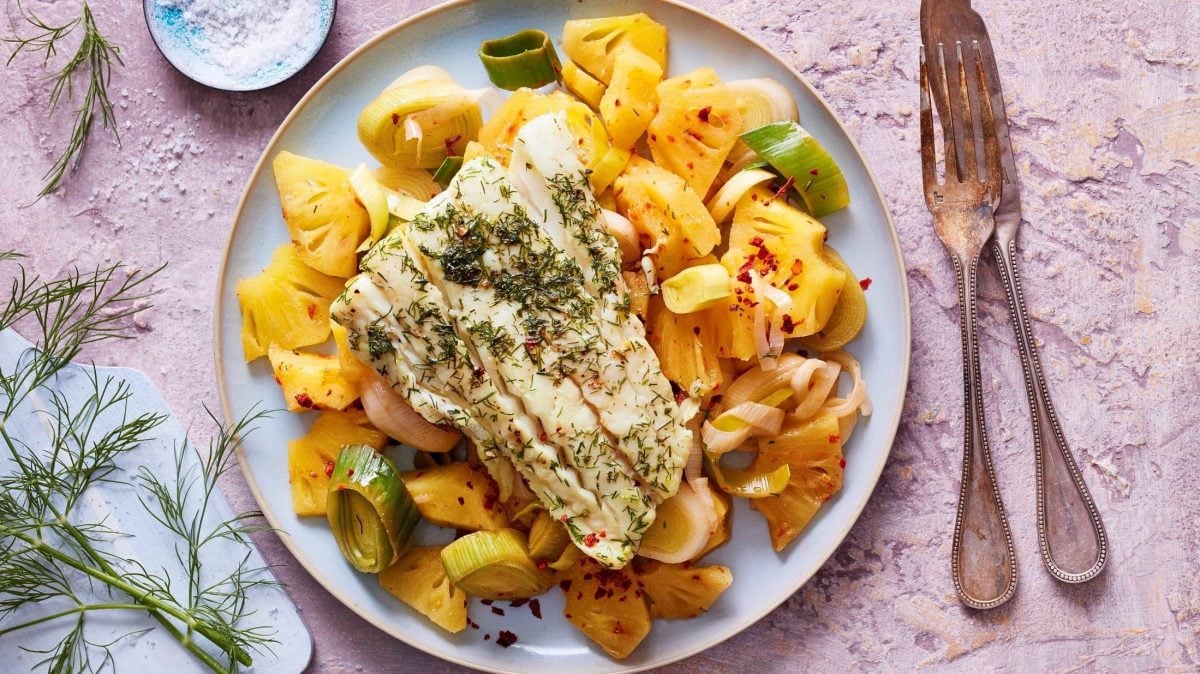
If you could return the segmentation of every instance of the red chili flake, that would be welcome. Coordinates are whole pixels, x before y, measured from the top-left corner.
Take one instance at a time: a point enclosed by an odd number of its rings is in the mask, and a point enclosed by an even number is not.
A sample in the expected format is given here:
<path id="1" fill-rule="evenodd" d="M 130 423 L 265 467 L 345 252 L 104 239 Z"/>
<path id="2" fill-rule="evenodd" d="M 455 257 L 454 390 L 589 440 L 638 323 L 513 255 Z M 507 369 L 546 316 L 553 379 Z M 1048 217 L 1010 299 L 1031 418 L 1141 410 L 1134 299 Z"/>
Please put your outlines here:
<path id="1" fill-rule="evenodd" d="M 560 517 L 560 521 L 565 522 L 568 520 L 568 516 L 566 514 L 562 514 Z"/>
<path id="2" fill-rule="evenodd" d="M 602 599 L 607 597 L 608 591 L 603 587 L 598 587 L 594 594 L 594 600 Z"/>
<path id="3" fill-rule="evenodd" d="M 755 193 L 751 193 L 751 197 L 752 201 L 758 201 L 758 195 L 755 191 Z"/>
<path id="4" fill-rule="evenodd" d="M 794 185 L 795 181 L 793 177 L 788 177 L 782 186 L 777 190 L 773 196 L 773 199 L 778 199 L 786 195 L 788 189 Z"/>
<path id="5" fill-rule="evenodd" d="M 741 272 L 736 278 L 740 282 L 748 284 L 752 283 L 750 275 L 749 270 Z"/>
<path id="6" fill-rule="evenodd" d="M 839 467 L 844 469 L 846 465 L 846 462 L 844 458 L 839 460 Z"/>
<path id="7" fill-rule="evenodd" d="M 530 610 L 534 617 L 538 619 L 542 619 L 541 609 L 540 602 L 537 598 L 534 598 L 529 600 L 529 606 Z"/>
<path id="8" fill-rule="evenodd" d="M 277 385 L 282 385 L 282 383 L 279 377 L 278 376 L 274 376 L 274 380 Z"/>
<path id="9" fill-rule="evenodd" d="M 548 442 L 549 438 L 548 434 L 544 431 L 539 434 L 539 439 L 542 443 Z"/>
<path id="10" fill-rule="evenodd" d="M 686 129 L 685 133 L 694 139 L 698 141 L 703 141 L 703 136 L 695 130 L 691 129 Z"/>
<path id="11" fill-rule="evenodd" d="M 690 161 L 686 163 L 687 169 L 694 170 L 694 162 Z"/>
<path id="12" fill-rule="evenodd" d="M 496 643 L 506 648 L 517 642 L 518 638 L 515 634 L 509 631 L 503 630 L 499 632 Z"/>
<path id="13" fill-rule="evenodd" d="M 624 631 L 622 626 L 619 621 L 615 625 L 613 629 L 613 634 L 623 634 Z"/>
<path id="14" fill-rule="evenodd" d="M 315 317 L 317 307 L 313 304 L 309 304 L 307 307 L 307 313 L 310 319 L 316 318 Z"/>
<path id="15" fill-rule="evenodd" d="M 474 629 L 478 629 L 481 627 L 476 623 L 468 619 L 468 624 Z"/>
<path id="16" fill-rule="evenodd" d="M 656 142 L 658 139 L 657 135 L 653 133 L 649 135 L 649 139 L 652 141 Z"/>
<path id="17" fill-rule="evenodd" d="M 400 121 L 400 116 L 396 113 L 391 114 L 391 118 L 393 125 L 398 125 Z"/>
<path id="18" fill-rule="evenodd" d="M 607 537 L 607 533 L 606 530 L 601 530 L 599 533 L 600 538 L 602 538 L 602 539 Z"/>
<path id="19" fill-rule="evenodd" d="M 504 616 L 505 614 L 504 610 L 499 607 L 493 606 L 492 605 L 491 610 L 492 613 L 500 616 Z"/>
<path id="20" fill-rule="evenodd" d="M 563 580 L 559 582 L 560 589 L 564 592 L 569 592 L 572 582 L 571 580 L 567 579 L 568 580 Z"/>
<path id="21" fill-rule="evenodd" d="M 784 314 L 782 321 L 782 330 L 786 333 L 791 334 L 795 329 L 795 324 L 793 319 L 790 314 Z"/>
<path id="22" fill-rule="evenodd" d="M 690 577 L 694 581 L 700 582 L 701 578 L 699 574 L 695 574 Z"/>
<path id="23" fill-rule="evenodd" d="M 353 477 L 355 472 L 354 469 L 350 468 L 352 469 L 348 469 L 347 473 L 348 477 Z"/>
<path id="24" fill-rule="evenodd" d="M 324 470 L 326 477 L 331 477 L 334 470 L 335 465 L 333 461 L 326 461 L 324 465 Z"/>
<path id="25" fill-rule="evenodd" d="M 698 116 L 701 121 L 708 123 L 710 115 L 712 109 L 711 106 L 707 106 L 698 111 Z"/>
<path id="26" fill-rule="evenodd" d="M 455 135 L 455 136 L 445 139 L 444 144 L 447 154 L 450 157 L 456 156 L 453 146 L 461 140 L 462 136 L 460 135 Z"/>
<path id="27" fill-rule="evenodd" d="M 791 283 L 787 286 L 787 290 L 793 292 L 797 290 L 799 286 L 799 284 L 795 283 Z"/>
<path id="28" fill-rule="evenodd" d="M 699 336 L 701 333 L 701 328 L 698 326 L 694 326 L 692 330 L 695 335 Z"/>
<path id="29" fill-rule="evenodd" d="M 598 538 L 595 533 L 589 533 L 585 538 L 583 542 L 588 547 L 594 547 L 598 541 Z"/>
<path id="30" fill-rule="evenodd" d="M 792 265 L 791 269 L 792 275 L 797 275 L 803 272 L 803 260 L 799 259 L 795 259 Z"/>
<path id="31" fill-rule="evenodd" d="M 460 496 L 457 499 L 457 500 L 460 506 L 465 505 L 465 501 L 464 497 Z"/>
<path id="32" fill-rule="evenodd" d="M 837 434 L 831 434 L 828 439 L 829 443 L 836 443 L 840 441 L 840 436 Z"/>
<path id="33" fill-rule="evenodd" d="M 760 247 L 763 245 L 764 241 L 763 237 L 759 236 L 755 236 L 749 242 L 751 246 Z"/>
<path id="34" fill-rule="evenodd" d="M 860 280 L 859 284 L 861 289 L 865 291 L 869 288 L 872 283 L 872 279 L 869 277 L 865 277 Z"/>
<path id="35" fill-rule="evenodd" d="M 485 641 L 489 641 L 491 638 L 490 632 L 489 634 L 484 634 L 484 639 Z"/>
<path id="36" fill-rule="evenodd" d="M 472 481 L 469 480 L 465 483 L 468 488 L 469 489 L 473 490 L 474 489 Z"/>
<path id="37" fill-rule="evenodd" d="M 536 560 L 536 566 L 538 570 L 543 570 L 548 567 L 547 561 L 542 559 Z"/>
<path id="38" fill-rule="evenodd" d="M 515 599 L 510 601 L 510 607 L 514 608 L 518 608 L 522 606 L 527 603 L 528 599 L 521 598 L 519 599 Z"/>
<path id="39" fill-rule="evenodd" d="M 677 142 L 675 138 L 672 134 L 668 134 L 667 138 L 668 142 L 673 143 Z"/>
<path id="40" fill-rule="evenodd" d="M 308 394 L 303 392 L 295 395 L 294 397 L 297 404 L 301 407 L 307 409 L 312 409 L 314 406 L 314 402 Z"/>
<path id="41" fill-rule="evenodd" d="M 819 175 L 819 169 L 817 168 L 814 168 L 810 169 L 809 174 L 815 177 Z"/>
<path id="42" fill-rule="evenodd" d="M 677 404 L 681 404 L 687 397 L 686 393 L 680 391 L 675 394 L 675 400 Z"/>
<path id="43" fill-rule="evenodd" d="M 481 599 L 481 604 L 485 605 L 486 606 L 490 606 L 493 604 L 493 600 L 489 599 Z"/>

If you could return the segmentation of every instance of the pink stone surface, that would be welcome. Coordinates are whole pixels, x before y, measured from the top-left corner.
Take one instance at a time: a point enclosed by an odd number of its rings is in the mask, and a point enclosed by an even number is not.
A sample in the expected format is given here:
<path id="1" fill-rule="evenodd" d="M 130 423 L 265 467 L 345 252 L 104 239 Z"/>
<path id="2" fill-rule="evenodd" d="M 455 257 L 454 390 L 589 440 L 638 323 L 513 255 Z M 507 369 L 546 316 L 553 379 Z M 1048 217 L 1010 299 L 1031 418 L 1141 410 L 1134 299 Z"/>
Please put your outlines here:
<path id="1" fill-rule="evenodd" d="M 1200 439 L 1200 348 L 1200 173 L 1200 6 L 1195 2 L 1130 3 L 1118 0 L 979 3 L 996 42 L 1026 201 L 1021 260 L 1032 318 L 1065 431 L 1108 525 L 1113 557 L 1100 580 L 1075 588 L 1054 583 L 1040 565 L 1035 538 L 1032 443 L 1019 363 L 996 273 L 983 272 L 982 336 L 989 419 L 1003 497 L 1011 515 L 1022 580 L 1016 599 L 997 611 L 975 614 L 956 603 L 949 577 L 950 536 L 961 454 L 960 357 L 953 277 L 920 196 L 917 107 L 917 3 L 705 0 L 695 3 L 765 42 L 802 71 L 842 117 L 872 165 L 891 204 L 906 258 L 913 313 L 912 373 L 903 424 L 880 486 L 857 525 L 826 568 L 778 610 L 740 635 L 666 671 L 836 671 L 881 670 L 1200 671 L 1200 489 L 1196 487 Z M 67 115 L 44 117 L 48 86 L 33 58 L 20 58 L 0 77 L 0 248 L 26 252 L 30 270 L 51 277 L 67 268 L 120 261 L 145 269 L 168 261 L 154 306 L 131 326 L 137 339 L 98 347 L 89 354 L 98 363 L 140 367 L 156 382 L 185 423 L 218 403 L 211 349 L 214 290 L 227 232 L 243 182 L 276 126 L 308 87 L 331 65 L 371 35 L 431 2 L 342 1 L 331 38 L 315 62 L 291 81 L 259 94 L 225 94 L 194 85 L 162 60 L 145 32 L 140 2 L 93 1 L 96 18 L 121 47 L 126 66 L 115 71 L 113 87 L 123 146 L 96 132 L 84 164 L 60 192 L 33 204 L 33 197 L 68 128 Z M 454 669 L 375 630 L 320 589 L 269 533 L 256 539 L 307 620 L 316 642 L 313 672 L 449 671 Z M 237 509 L 256 506 L 239 474 L 222 485 Z M 55 18 L 77 3 L 25 3 Z"/>

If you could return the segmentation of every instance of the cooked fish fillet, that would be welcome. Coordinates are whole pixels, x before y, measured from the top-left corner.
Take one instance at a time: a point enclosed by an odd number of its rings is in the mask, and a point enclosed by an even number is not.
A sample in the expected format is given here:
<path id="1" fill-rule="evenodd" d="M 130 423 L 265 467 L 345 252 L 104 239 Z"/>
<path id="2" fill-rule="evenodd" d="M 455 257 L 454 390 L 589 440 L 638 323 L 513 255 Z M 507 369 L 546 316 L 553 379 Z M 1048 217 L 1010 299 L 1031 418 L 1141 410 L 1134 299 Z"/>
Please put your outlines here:
<path id="1" fill-rule="evenodd" d="M 596 409 L 606 430 L 616 438 L 620 449 L 658 501 L 676 493 L 692 442 L 669 382 L 663 375 L 657 356 L 646 340 L 644 328 L 631 311 L 629 295 L 622 278 L 620 253 L 617 243 L 608 232 L 589 185 L 587 173 L 574 152 L 564 115 L 543 115 L 527 123 L 518 133 L 508 171 L 514 183 L 534 206 L 535 214 L 548 236 L 575 261 L 581 271 L 587 291 L 596 299 L 591 316 L 607 351 L 598 351 L 586 362 L 582 388 L 590 404 Z"/>

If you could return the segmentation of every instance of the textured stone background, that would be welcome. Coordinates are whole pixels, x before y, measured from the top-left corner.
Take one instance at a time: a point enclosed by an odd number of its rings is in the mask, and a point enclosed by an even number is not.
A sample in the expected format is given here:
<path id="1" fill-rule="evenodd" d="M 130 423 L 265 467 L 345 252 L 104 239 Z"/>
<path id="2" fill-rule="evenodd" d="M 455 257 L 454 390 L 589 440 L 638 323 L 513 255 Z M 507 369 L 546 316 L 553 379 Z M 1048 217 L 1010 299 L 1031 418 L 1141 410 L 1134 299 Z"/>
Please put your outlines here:
<path id="1" fill-rule="evenodd" d="M 1113 554 L 1105 576 L 1079 588 L 1055 584 L 1040 566 L 1035 538 L 1031 438 L 1020 369 L 995 273 L 984 273 L 982 327 L 989 414 L 1003 493 L 1012 517 L 1023 583 L 1016 598 L 1001 610 L 975 615 L 956 604 L 948 573 L 951 520 L 958 479 L 961 426 L 957 316 L 951 270 L 920 197 L 916 108 L 917 2 L 700 1 L 696 3 L 761 39 L 799 68 L 842 116 L 873 166 L 891 203 L 908 266 L 913 314 L 913 366 L 904 422 L 878 492 L 831 563 L 780 609 L 741 635 L 668 671 L 823 671 L 892 670 L 1197 671 L 1200 667 L 1200 514 L 1196 464 L 1200 457 L 1200 347 L 1200 46 L 1200 3 L 1191 0 L 1138 3 L 1119 0 L 999 0 L 979 4 L 996 42 L 1024 188 L 1023 268 L 1028 299 L 1062 422 L 1109 527 Z M 26 251 L 36 272 L 51 276 L 71 266 L 121 261 L 146 268 L 169 261 L 155 305 L 135 325 L 137 339 L 90 353 L 99 362 L 145 369 L 186 422 L 216 400 L 211 344 L 212 297 L 228 225 L 244 179 L 279 121 L 320 74 L 365 38 L 431 2 L 343 1 L 330 40 L 315 63 L 287 84 L 256 95 L 222 95 L 180 77 L 159 57 L 145 31 L 139 2 L 92 1 L 99 22 L 121 45 L 126 64 L 113 78 L 124 147 L 97 133 L 84 166 L 57 195 L 30 204 L 68 124 L 64 114 L 47 124 L 43 110 L 48 88 L 28 57 L 0 72 L 0 248 Z M 376 631 L 333 600 L 293 562 L 274 537 L 258 540 L 304 614 L 317 642 L 312 671 L 445 671 L 447 666 Z M 236 508 L 254 507 L 239 474 L 224 486 Z M 60 2 L 44 6 L 48 16 L 60 15 L 76 3 Z"/>

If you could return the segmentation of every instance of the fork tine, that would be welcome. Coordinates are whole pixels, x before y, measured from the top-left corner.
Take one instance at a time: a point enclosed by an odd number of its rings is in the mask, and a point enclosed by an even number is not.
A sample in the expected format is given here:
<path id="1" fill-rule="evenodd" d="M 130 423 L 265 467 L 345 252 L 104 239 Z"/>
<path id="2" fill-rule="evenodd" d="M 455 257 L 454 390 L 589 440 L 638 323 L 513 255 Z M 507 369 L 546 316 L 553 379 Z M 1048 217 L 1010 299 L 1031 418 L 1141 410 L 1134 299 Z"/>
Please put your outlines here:
<path id="1" fill-rule="evenodd" d="M 969 92 L 967 73 L 961 42 L 956 42 L 956 56 L 957 54 L 960 94 L 960 101 L 962 113 L 961 126 L 961 136 L 958 136 L 963 148 L 963 171 L 960 171 L 960 178 L 965 181 L 973 181 L 978 179 L 978 158 L 975 145 L 975 128 L 974 117 L 977 111 L 972 111 L 974 101 Z"/>
<path id="2" fill-rule="evenodd" d="M 982 61 L 982 55 L 978 42 L 974 42 L 975 61 L 978 89 L 981 94 L 982 100 L 980 104 L 984 146 L 984 164 L 986 171 L 984 181 L 992 198 L 999 199 L 1002 187 L 1002 172 L 999 145 L 995 124 L 995 118 L 991 96 Z M 1002 105 L 1003 101 L 997 101 Z"/>
<path id="3" fill-rule="evenodd" d="M 939 103 L 945 104 L 940 107 L 940 118 L 942 127 L 945 153 L 945 174 L 946 180 L 962 180 L 958 169 L 957 154 L 954 130 L 954 114 L 949 93 L 943 44 L 938 42 L 938 54 L 940 77 Z"/>
<path id="4" fill-rule="evenodd" d="M 920 49 L 920 100 L 921 152 L 924 190 L 927 200 L 932 200 L 937 184 L 933 115 L 931 106 L 925 48 L 923 44 Z"/>

